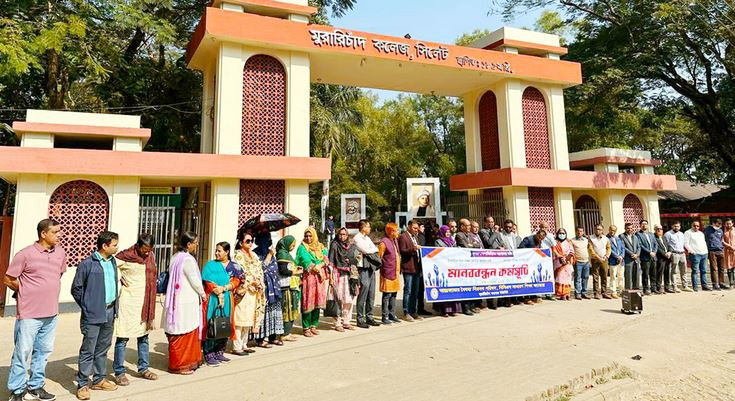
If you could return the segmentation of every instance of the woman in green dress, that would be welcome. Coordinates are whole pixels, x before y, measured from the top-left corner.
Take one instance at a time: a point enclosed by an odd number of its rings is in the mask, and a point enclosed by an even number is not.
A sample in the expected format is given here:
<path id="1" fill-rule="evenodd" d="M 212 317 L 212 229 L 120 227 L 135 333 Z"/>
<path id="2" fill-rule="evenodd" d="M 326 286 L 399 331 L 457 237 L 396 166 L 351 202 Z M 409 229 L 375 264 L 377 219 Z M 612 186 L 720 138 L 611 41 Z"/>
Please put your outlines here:
<path id="1" fill-rule="evenodd" d="M 327 269 L 328 261 L 326 248 L 319 242 L 315 229 L 310 227 L 305 231 L 303 241 L 297 250 L 296 259 L 296 264 L 302 267 L 304 271 L 302 282 L 302 297 L 301 301 L 303 334 L 307 337 L 311 337 L 319 334 L 317 329 L 319 322 L 320 309 L 325 308 L 327 295 L 326 282 L 328 279 Z"/>

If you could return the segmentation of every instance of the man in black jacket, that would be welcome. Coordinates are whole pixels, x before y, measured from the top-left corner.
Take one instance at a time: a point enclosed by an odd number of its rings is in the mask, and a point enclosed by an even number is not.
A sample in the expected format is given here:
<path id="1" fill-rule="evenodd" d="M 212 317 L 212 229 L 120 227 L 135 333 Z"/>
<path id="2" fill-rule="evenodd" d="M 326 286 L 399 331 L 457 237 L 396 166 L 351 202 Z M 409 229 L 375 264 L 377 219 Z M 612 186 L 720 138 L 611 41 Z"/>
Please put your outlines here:
<path id="1" fill-rule="evenodd" d="M 107 373 L 107 353 L 111 345 L 114 318 L 117 312 L 117 299 L 119 280 L 114 255 L 118 250 L 118 234 L 108 231 L 104 231 L 97 237 L 97 251 L 79 263 L 72 285 L 71 292 L 74 299 L 81 309 L 81 318 L 80 325 L 83 339 L 79 354 L 77 382 L 77 398 L 81 400 L 90 400 L 90 390 L 112 391 L 117 389 L 117 385 L 106 379 Z M 89 375 L 94 373 L 91 387 L 89 383 Z"/>

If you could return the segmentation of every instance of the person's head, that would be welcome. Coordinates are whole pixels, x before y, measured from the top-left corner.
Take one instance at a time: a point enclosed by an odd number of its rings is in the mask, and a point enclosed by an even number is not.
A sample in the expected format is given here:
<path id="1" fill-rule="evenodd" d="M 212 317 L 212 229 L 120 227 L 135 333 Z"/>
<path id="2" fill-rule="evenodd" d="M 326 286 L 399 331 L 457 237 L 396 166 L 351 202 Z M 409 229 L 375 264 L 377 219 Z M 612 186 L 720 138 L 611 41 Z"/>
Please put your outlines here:
<path id="1" fill-rule="evenodd" d="M 640 230 L 645 232 L 646 231 L 648 230 L 648 221 L 646 220 L 641 220 L 639 223 Z"/>
<path id="2" fill-rule="evenodd" d="M 331 215 L 329 215 L 328 218 L 329 220 L 333 220 L 333 216 Z"/>
<path id="3" fill-rule="evenodd" d="M 512 231 L 513 233 L 517 233 L 518 229 L 517 226 L 518 225 L 514 223 L 512 226 Z"/>
<path id="4" fill-rule="evenodd" d="M 733 225 L 733 223 L 732 219 L 728 218 L 725 221 L 725 228 L 728 230 L 732 229 Z"/>
<path id="5" fill-rule="evenodd" d="M 617 227 L 614 225 L 610 225 L 608 230 L 608 234 L 612 236 L 616 235 L 617 231 Z"/>
<path id="6" fill-rule="evenodd" d="M 140 234 L 136 243 L 135 248 L 136 252 L 141 258 L 146 259 L 151 253 L 155 244 L 154 240 L 152 235 L 147 233 Z"/>
<path id="7" fill-rule="evenodd" d="M 385 231 L 385 234 L 388 238 L 393 239 L 397 238 L 399 234 L 398 226 L 395 222 L 391 222 L 386 224 L 384 231 Z"/>
<path id="8" fill-rule="evenodd" d="M 654 226 L 654 232 L 655 236 L 659 237 L 663 236 L 663 229 L 660 225 L 656 224 Z"/>
<path id="9" fill-rule="evenodd" d="M 452 234 L 451 229 L 448 225 L 442 225 L 439 230 L 439 234 L 441 238 L 451 237 Z"/>
<path id="10" fill-rule="evenodd" d="M 309 228 L 304 232 L 303 237 L 303 242 L 308 245 L 312 243 L 313 242 L 319 240 L 316 238 L 314 238 L 313 229 Z"/>
<path id="11" fill-rule="evenodd" d="M 484 226 L 484 228 L 489 229 L 493 229 L 495 225 L 495 222 L 493 217 L 489 215 L 485 217 L 483 222 Z"/>
<path id="12" fill-rule="evenodd" d="M 430 195 L 429 191 L 425 190 L 422 190 L 417 197 L 417 201 L 419 206 L 422 207 L 428 207 L 430 203 Z"/>
<path id="13" fill-rule="evenodd" d="M 273 245 L 271 234 L 270 232 L 260 232 L 255 235 L 253 239 L 253 243 L 257 246 L 254 251 L 257 254 L 264 259 Z"/>
<path id="14" fill-rule="evenodd" d="M 471 232 L 475 234 L 479 233 L 480 227 L 478 222 L 473 220 L 472 222 L 471 220 Z"/>
<path id="15" fill-rule="evenodd" d="M 276 246 L 277 250 L 277 251 L 284 250 L 288 252 L 292 252 L 296 245 L 296 240 L 294 239 L 296 238 L 291 235 L 287 235 L 280 240 L 279 241 Z"/>
<path id="16" fill-rule="evenodd" d="M 223 262 L 228 262 L 231 258 L 230 254 L 231 248 L 230 244 L 224 241 L 216 244 L 215 255 L 215 260 Z"/>
<path id="17" fill-rule="evenodd" d="M 348 228 L 342 227 L 337 231 L 336 235 L 336 239 L 341 242 L 343 243 L 347 243 L 349 239 L 349 233 L 347 229 Z"/>
<path id="18" fill-rule="evenodd" d="M 681 225 L 680 221 L 674 221 L 671 226 L 672 231 L 677 232 L 681 230 Z"/>
<path id="19" fill-rule="evenodd" d="M 447 223 L 447 225 L 450 229 L 453 234 L 457 232 L 457 223 L 455 219 L 449 219 Z"/>
<path id="20" fill-rule="evenodd" d="M 414 236 L 418 235 L 419 231 L 419 225 L 416 221 L 410 220 L 407 224 L 407 230 L 410 234 Z"/>
<path id="21" fill-rule="evenodd" d="M 604 232 L 604 228 L 601 224 L 597 224 L 595 227 L 595 233 L 597 237 L 599 237 L 603 236 Z"/>
<path id="22" fill-rule="evenodd" d="M 567 233 L 565 229 L 563 228 L 559 228 L 556 232 L 556 239 L 559 241 L 563 241 L 567 239 Z"/>
<path id="23" fill-rule="evenodd" d="M 418 230 L 420 233 L 424 233 L 425 231 L 425 227 L 424 223 L 419 223 L 418 225 L 417 223 L 418 229 Z"/>
<path id="24" fill-rule="evenodd" d="M 540 229 L 535 233 L 534 237 L 537 243 L 539 243 L 543 242 L 547 235 L 545 230 L 541 229 Z"/>
<path id="25" fill-rule="evenodd" d="M 500 226 L 497 224 L 495 224 L 493 228 L 494 231 L 499 232 L 500 230 Z"/>
<path id="26" fill-rule="evenodd" d="M 371 231 L 371 226 L 369 221 L 365 219 L 361 219 L 358 223 L 358 228 L 360 233 L 364 235 L 369 235 Z"/>
<path id="27" fill-rule="evenodd" d="M 722 222 L 719 218 L 715 218 L 717 219 L 714 219 L 712 225 L 717 228 L 720 228 L 722 226 Z"/>
<path id="28" fill-rule="evenodd" d="M 513 232 L 513 228 L 514 224 L 513 220 L 507 219 L 503 221 L 503 228 L 505 232 L 509 234 Z"/>
<path id="29" fill-rule="evenodd" d="M 634 230 L 633 225 L 632 223 L 625 223 L 625 224 L 624 228 L 626 233 L 630 235 L 631 234 L 632 234 Z"/>
<path id="30" fill-rule="evenodd" d="M 110 256 L 116 254 L 118 251 L 118 241 L 119 237 L 117 233 L 109 231 L 103 231 L 98 235 L 96 243 L 97 251 L 104 256 Z"/>
<path id="31" fill-rule="evenodd" d="M 549 227 L 547 222 L 545 221 L 540 221 L 538 224 L 538 229 L 546 231 L 548 231 Z"/>
<path id="32" fill-rule="evenodd" d="M 182 233 L 179 239 L 178 250 L 190 253 L 192 253 L 196 251 L 199 244 L 199 239 L 197 234 L 191 231 L 187 231 Z"/>
<path id="33" fill-rule="evenodd" d="M 460 231 L 465 233 L 469 233 L 471 228 L 471 224 L 470 220 L 463 218 L 461 219 L 460 220 Z"/>
<path id="34" fill-rule="evenodd" d="M 577 228 L 576 226 L 575 233 L 576 237 L 581 237 L 585 236 L 585 232 L 583 227 L 582 226 L 578 226 Z"/>
<path id="35" fill-rule="evenodd" d="M 691 226 L 693 232 L 694 231 L 699 231 L 701 227 L 701 223 L 698 221 L 694 221 Z"/>
<path id="36" fill-rule="evenodd" d="M 38 240 L 46 244 L 51 247 L 55 246 L 59 240 L 59 234 L 61 229 L 60 224 L 56 220 L 47 218 L 42 220 L 37 224 L 37 228 Z"/>

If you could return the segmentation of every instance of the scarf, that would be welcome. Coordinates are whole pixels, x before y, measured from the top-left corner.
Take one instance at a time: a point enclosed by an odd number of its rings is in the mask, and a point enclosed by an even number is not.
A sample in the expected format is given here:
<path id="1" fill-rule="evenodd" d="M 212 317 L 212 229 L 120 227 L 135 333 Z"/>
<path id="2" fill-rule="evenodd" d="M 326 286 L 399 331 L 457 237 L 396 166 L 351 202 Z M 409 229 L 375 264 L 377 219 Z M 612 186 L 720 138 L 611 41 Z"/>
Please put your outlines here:
<path id="1" fill-rule="evenodd" d="M 180 288 L 180 284 L 183 278 L 183 266 L 187 260 L 192 260 L 196 265 L 196 260 L 188 252 L 180 251 L 174 255 L 169 270 L 169 280 L 166 295 L 164 309 L 168 312 L 166 315 L 168 325 L 173 326 L 176 324 L 175 316 L 175 312 L 177 305 L 177 298 Z M 199 273 L 198 268 L 196 273 Z M 201 275 L 198 279 L 201 280 Z"/>
<path id="2" fill-rule="evenodd" d="M 288 235 L 283 238 L 279 240 L 276 246 L 276 258 L 278 262 L 290 263 L 295 265 L 295 261 L 291 255 L 290 251 L 292 246 L 295 241 L 295 237 Z"/>
<path id="3" fill-rule="evenodd" d="M 314 256 L 316 260 L 320 262 L 324 260 L 324 246 L 320 243 L 315 229 L 311 227 L 308 227 L 305 232 L 310 232 L 312 236 L 312 242 L 309 244 L 303 243 L 307 250 Z"/>
<path id="4" fill-rule="evenodd" d="M 221 261 L 213 260 L 207 262 L 202 270 L 202 280 L 212 283 L 218 286 L 225 286 L 230 283 L 230 275 L 227 271 L 225 266 L 223 266 Z M 219 304 L 217 297 L 212 291 L 209 295 L 206 306 L 207 313 L 205 322 L 209 320 L 214 314 L 215 310 Z M 222 305 L 225 316 L 229 316 L 231 308 L 229 291 L 225 291 L 224 304 Z M 229 261 L 228 266 L 235 264 L 231 261 Z"/>
<path id="5" fill-rule="evenodd" d="M 339 238 L 335 238 L 332 242 L 330 248 L 330 261 L 334 263 L 337 269 L 343 272 L 349 273 L 350 264 L 351 264 L 349 257 L 350 246 L 349 243 L 341 241 Z M 342 230 L 341 228 L 338 232 Z"/>
<path id="6" fill-rule="evenodd" d="M 155 320 L 155 310 L 157 274 L 157 269 L 153 252 L 149 252 L 148 256 L 144 259 L 138 254 L 135 245 L 118 253 L 115 257 L 124 262 L 141 264 L 145 264 L 145 277 L 146 277 L 143 307 L 141 313 L 141 322 L 151 322 Z"/>
<path id="7" fill-rule="evenodd" d="M 241 281 L 244 277 L 244 273 L 238 264 L 232 261 L 230 261 L 228 265 L 225 269 L 226 273 L 231 277 L 236 278 Z"/>
<path id="8" fill-rule="evenodd" d="M 444 225 L 439 228 L 440 237 L 439 239 L 443 242 L 449 247 L 454 247 L 455 245 L 454 239 L 450 236 L 447 237 L 446 234 L 450 230 L 449 226 L 445 225 Z"/>
<path id="9" fill-rule="evenodd" d="M 264 232 L 256 235 L 254 242 L 256 243 L 257 247 L 253 252 L 258 256 L 263 266 L 264 280 L 266 288 L 265 293 L 268 303 L 273 303 L 278 301 L 282 296 L 280 285 L 280 277 L 278 273 L 278 265 L 275 257 L 272 257 L 270 263 L 266 264 L 265 260 L 272 244 L 272 240 L 270 232 Z"/>

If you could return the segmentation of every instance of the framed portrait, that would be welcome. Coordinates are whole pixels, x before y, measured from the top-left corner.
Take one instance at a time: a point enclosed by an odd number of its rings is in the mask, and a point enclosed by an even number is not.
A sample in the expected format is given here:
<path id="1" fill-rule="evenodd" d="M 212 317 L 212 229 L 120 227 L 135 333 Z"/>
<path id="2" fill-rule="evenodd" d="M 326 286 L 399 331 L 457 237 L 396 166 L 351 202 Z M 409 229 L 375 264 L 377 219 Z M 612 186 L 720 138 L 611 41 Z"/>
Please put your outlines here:
<path id="1" fill-rule="evenodd" d="M 366 218 L 366 194 L 341 194 L 341 217 L 342 225 L 347 228 L 350 234 L 354 234 L 358 232 L 358 224 L 360 220 Z"/>
<path id="2" fill-rule="evenodd" d="M 409 219 L 431 219 L 437 221 L 441 218 L 440 191 L 440 183 L 439 178 L 407 178 L 407 207 Z"/>

